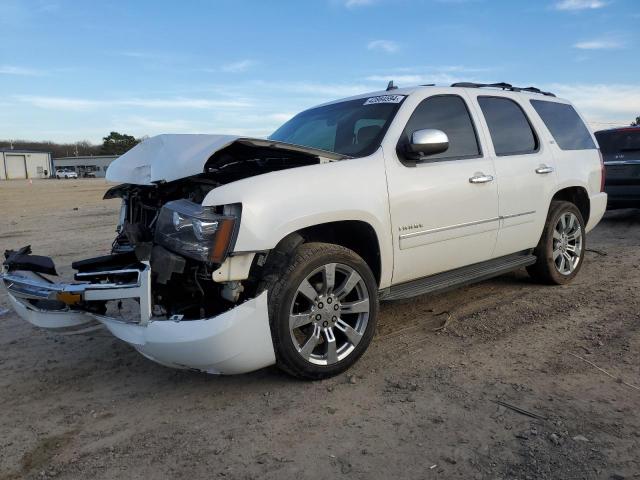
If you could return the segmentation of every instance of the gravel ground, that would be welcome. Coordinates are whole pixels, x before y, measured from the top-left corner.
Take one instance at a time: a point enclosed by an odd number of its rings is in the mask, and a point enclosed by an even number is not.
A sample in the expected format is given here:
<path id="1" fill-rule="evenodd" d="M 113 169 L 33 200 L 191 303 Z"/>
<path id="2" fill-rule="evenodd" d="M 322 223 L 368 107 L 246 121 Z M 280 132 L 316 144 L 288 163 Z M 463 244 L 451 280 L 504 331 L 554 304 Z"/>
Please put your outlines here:
<path id="1" fill-rule="evenodd" d="M 273 368 L 242 376 L 218 377 L 168 369 L 150 362 L 107 333 L 63 337 L 36 330 L 10 312 L 0 315 L 0 478 L 224 478 L 241 479 L 393 478 L 422 479 L 607 479 L 640 478 L 640 389 L 640 304 L 640 209 L 612 212 L 588 237 L 589 249 L 584 268 L 574 283 L 563 288 L 534 285 L 523 270 L 453 292 L 383 304 L 376 339 L 360 362 L 345 375 L 314 383 L 295 381 Z M 64 278 L 72 274 L 68 266 L 74 260 L 109 252 L 117 216 L 118 202 L 100 200 L 107 183 L 97 180 L 0 181 L 0 250 L 31 244 L 35 253 L 53 256 Z M 5 292 L 1 292 L 0 308 L 9 306 Z"/>

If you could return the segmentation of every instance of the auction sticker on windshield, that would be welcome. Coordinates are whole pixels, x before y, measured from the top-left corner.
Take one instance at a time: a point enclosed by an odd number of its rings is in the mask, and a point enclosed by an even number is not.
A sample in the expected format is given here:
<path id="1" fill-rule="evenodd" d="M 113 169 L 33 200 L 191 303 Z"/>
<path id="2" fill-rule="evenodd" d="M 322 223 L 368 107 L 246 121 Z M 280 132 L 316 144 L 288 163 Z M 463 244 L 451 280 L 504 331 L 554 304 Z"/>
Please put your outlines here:
<path id="1" fill-rule="evenodd" d="M 372 97 L 367 99 L 364 103 L 364 105 L 378 104 L 383 103 L 399 103 L 406 97 L 403 95 L 381 95 L 383 96 Z"/>

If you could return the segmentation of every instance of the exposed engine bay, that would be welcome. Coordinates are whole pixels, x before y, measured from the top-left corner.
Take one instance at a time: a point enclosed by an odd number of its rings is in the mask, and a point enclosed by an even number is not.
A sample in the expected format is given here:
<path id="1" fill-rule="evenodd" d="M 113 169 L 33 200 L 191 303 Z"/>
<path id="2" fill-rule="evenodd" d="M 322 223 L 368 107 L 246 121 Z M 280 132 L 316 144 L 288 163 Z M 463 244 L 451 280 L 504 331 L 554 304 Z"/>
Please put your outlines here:
<path id="1" fill-rule="evenodd" d="M 183 316 L 187 318 L 204 318 L 228 309 L 230 305 L 220 295 L 223 285 L 213 281 L 212 273 L 225 259 L 233 245 L 241 214 L 241 205 L 206 208 L 200 207 L 204 196 L 220 183 L 207 178 L 192 178 L 186 180 L 155 186 L 121 185 L 108 191 L 104 198 L 121 197 L 122 201 L 120 218 L 109 264 L 117 263 L 120 268 L 123 263 L 132 262 L 127 267 L 144 262 L 149 262 L 151 269 L 153 316 Z M 77 263 L 72 266 L 80 271 L 97 268 L 90 260 L 81 265 Z"/>

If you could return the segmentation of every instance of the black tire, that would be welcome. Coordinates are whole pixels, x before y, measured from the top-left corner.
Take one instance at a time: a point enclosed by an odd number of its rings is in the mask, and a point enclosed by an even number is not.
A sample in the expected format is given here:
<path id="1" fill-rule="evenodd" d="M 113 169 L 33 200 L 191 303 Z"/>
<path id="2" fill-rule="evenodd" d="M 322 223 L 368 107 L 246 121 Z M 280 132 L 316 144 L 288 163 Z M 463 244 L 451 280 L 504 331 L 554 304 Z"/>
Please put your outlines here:
<path id="1" fill-rule="evenodd" d="M 378 287 L 370 268 L 363 259 L 354 252 L 339 245 L 323 243 L 303 243 L 294 248 L 288 255 L 277 251 L 265 267 L 265 275 L 260 289 L 268 289 L 270 326 L 276 357 L 277 366 L 286 372 L 298 378 L 317 380 L 337 375 L 349 368 L 362 356 L 374 336 L 378 312 Z M 364 282 L 368 294 L 369 304 L 368 319 L 360 340 L 346 357 L 330 365 L 317 365 L 305 359 L 299 352 L 299 346 L 294 344 L 289 324 L 292 306 L 298 297 L 298 288 L 307 277 L 319 268 L 332 263 L 346 266 L 356 271 Z M 314 328 L 311 323 L 308 328 Z"/>
<path id="2" fill-rule="evenodd" d="M 584 261 L 584 255 L 586 247 L 586 237 L 584 220 L 580 211 L 573 203 L 565 201 L 552 201 L 541 239 L 533 252 L 537 259 L 536 263 L 526 268 L 529 274 L 535 281 L 545 284 L 554 285 L 563 285 L 572 281 L 579 272 Z M 554 239 L 553 235 L 557 225 L 563 215 L 568 213 L 574 214 L 579 223 L 581 231 L 581 250 L 577 264 L 570 273 L 566 274 L 561 273 L 554 259 Z"/>

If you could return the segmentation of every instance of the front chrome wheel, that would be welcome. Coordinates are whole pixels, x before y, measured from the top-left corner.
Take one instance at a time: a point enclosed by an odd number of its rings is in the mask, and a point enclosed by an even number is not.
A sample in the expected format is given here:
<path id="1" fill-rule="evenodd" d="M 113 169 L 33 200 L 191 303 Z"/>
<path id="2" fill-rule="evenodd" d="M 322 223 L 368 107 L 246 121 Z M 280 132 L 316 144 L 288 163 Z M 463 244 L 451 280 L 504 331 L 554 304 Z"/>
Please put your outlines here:
<path id="1" fill-rule="evenodd" d="M 370 293 L 364 280 L 354 268 L 340 263 L 328 263 L 313 270 L 298 286 L 290 308 L 289 327 L 292 342 L 298 353 L 303 359 L 312 364 L 326 366 L 335 364 L 347 358 L 361 341 L 368 325 L 371 306 Z"/>
<path id="2" fill-rule="evenodd" d="M 581 225 L 575 214 L 571 212 L 565 212 L 559 218 L 555 226 L 553 234 L 553 260 L 559 273 L 563 275 L 571 275 L 579 265 L 583 248 L 583 237 Z"/>

